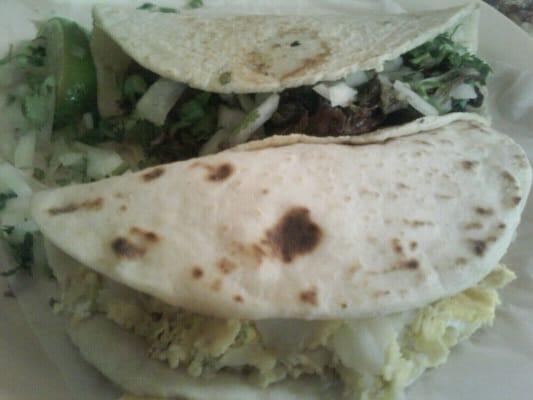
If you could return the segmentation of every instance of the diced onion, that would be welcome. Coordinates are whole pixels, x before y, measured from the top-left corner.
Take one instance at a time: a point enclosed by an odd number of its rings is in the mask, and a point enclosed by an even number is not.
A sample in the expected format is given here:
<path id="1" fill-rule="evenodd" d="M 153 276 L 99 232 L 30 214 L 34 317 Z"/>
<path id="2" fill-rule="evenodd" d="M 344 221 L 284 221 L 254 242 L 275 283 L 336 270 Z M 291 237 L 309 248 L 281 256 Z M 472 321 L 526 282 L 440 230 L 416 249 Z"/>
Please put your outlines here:
<path id="1" fill-rule="evenodd" d="M 245 121 L 252 115 L 257 113 L 256 118 L 251 118 L 249 122 L 239 124 L 235 129 L 231 131 L 229 141 L 231 146 L 233 146 L 246 142 L 254 132 L 262 126 L 265 122 L 269 120 L 277 109 L 280 97 L 278 94 L 272 94 L 263 102 L 248 114 L 244 117 L 243 121 Z"/>
<path id="2" fill-rule="evenodd" d="M 78 152 L 66 152 L 60 155 L 59 155 L 57 159 L 62 166 L 69 167 L 80 164 L 84 159 L 84 155 Z"/>
<path id="3" fill-rule="evenodd" d="M 138 102 L 136 106 L 136 111 L 139 116 L 140 117 L 149 121 L 158 126 L 162 126 L 165 122 L 167 115 L 184 91 L 186 87 L 185 84 L 161 78 L 151 85 L 147 91 Z"/>
<path id="4" fill-rule="evenodd" d="M 115 152 L 111 150 L 91 147 L 87 151 L 87 177 L 95 179 L 100 179 L 106 177 L 111 176 L 115 170 L 123 164 L 122 158 Z"/>
<path id="5" fill-rule="evenodd" d="M 399 81 L 395 81 L 393 86 L 400 96 L 400 98 L 404 98 L 414 109 L 418 111 L 422 114 L 428 116 L 434 116 L 439 115 L 438 110 L 430 104 L 415 92 L 411 89 L 409 85 L 403 82 Z"/>
<path id="6" fill-rule="evenodd" d="M 36 142 L 36 136 L 35 132 L 29 132 L 22 136 L 21 136 L 15 149 L 14 156 L 14 163 L 15 167 L 20 168 L 32 168 L 33 164 Z"/>
<path id="7" fill-rule="evenodd" d="M 20 197 L 29 195 L 32 193 L 32 189 L 26 181 L 26 178 L 23 172 L 6 162 L 0 164 L 0 185 L 3 191 L 7 189 L 12 191 Z"/>
<path id="8" fill-rule="evenodd" d="M 233 109 L 223 105 L 218 108 L 218 116 L 217 123 L 220 128 L 227 129 L 232 129 L 236 127 L 246 114 L 242 111 L 237 109 Z"/>
<path id="9" fill-rule="evenodd" d="M 364 71 L 357 71 L 347 75 L 344 79 L 344 82 L 349 86 L 353 88 L 361 85 L 369 81 L 371 76 L 370 74 Z"/>
<path id="10" fill-rule="evenodd" d="M 358 92 L 343 82 L 339 82 L 329 85 L 331 84 L 322 83 L 317 85 L 313 87 L 313 90 L 320 95 L 330 101 L 332 107 L 340 106 L 344 107 L 351 103 Z"/>
<path id="11" fill-rule="evenodd" d="M 460 99 L 474 99 L 478 96 L 474 88 L 470 85 L 463 83 L 462 84 L 455 86 L 450 92 L 450 96 L 451 98 Z"/>
<path id="12" fill-rule="evenodd" d="M 277 94 L 271 94 L 267 99 L 244 117 L 234 129 L 224 128 L 215 133 L 201 149 L 199 155 L 205 155 L 215 153 L 225 148 L 235 146 L 248 140 L 252 134 L 264 124 L 268 120 L 269 120 L 278 107 L 280 96 Z"/>
<path id="13" fill-rule="evenodd" d="M 84 113 L 82 117 L 82 121 L 86 130 L 90 130 L 94 129 L 94 121 L 93 117 L 91 113 Z"/>
<path id="14" fill-rule="evenodd" d="M 384 63 L 384 71 L 386 72 L 390 72 L 395 71 L 401 68 L 403 64 L 403 60 L 401 56 L 391 60 L 389 60 Z"/>

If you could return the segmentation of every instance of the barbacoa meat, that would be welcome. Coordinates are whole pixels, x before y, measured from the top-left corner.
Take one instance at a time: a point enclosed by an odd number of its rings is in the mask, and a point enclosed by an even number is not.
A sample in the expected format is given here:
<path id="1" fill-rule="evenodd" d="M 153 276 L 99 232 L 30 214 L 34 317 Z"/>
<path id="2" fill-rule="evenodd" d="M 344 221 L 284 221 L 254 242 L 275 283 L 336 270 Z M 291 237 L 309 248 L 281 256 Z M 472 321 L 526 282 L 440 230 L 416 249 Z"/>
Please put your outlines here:
<path id="1" fill-rule="evenodd" d="M 277 134 L 302 133 L 314 136 L 346 136 L 359 135 L 374 130 L 384 122 L 384 115 L 381 109 L 380 100 L 380 85 L 376 78 L 359 88 L 359 94 L 355 103 L 345 107 L 332 107 L 328 100 L 319 95 L 309 87 L 290 89 L 282 92 L 278 109 L 266 126 L 266 136 Z"/>

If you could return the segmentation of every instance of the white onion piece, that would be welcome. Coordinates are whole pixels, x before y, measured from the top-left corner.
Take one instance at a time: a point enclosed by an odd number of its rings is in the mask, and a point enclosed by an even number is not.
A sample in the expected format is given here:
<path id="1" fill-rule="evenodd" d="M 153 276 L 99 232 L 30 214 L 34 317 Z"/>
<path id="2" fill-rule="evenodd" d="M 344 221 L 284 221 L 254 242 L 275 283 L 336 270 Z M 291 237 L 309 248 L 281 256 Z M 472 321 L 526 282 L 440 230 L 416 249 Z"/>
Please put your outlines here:
<path id="1" fill-rule="evenodd" d="M 344 79 L 344 82 L 349 86 L 353 88 L 361 85 L 369 81 L 370 79 L 370 74 L 368 74 L 364 71 L 357 71 L 347 75 Z"/>
<path id="2" fill-rule="evenodd" d="M 387 350 L 393 341 L 399 336 L 406 325 L 411 322 L 415 314 L 411 311 L 386 316 L 382 316 L 374 318 L 368 318 L 345 321 L 342 327 L 335 333 L 331 339 L 331 345 L 335 353 L 345 367 L 352 369 L 362 374 L 370 374 L 377 375 L 381 374 L 385 363 Z"/>
<path id="3" fill-rule="evenodd" d="M 140 117 L 149 121 L 158 126 L 162 126 L 165 122 L 167 115 L 185 90 L 186 86 L 182 83 L 177 82 L 162 78 L 160 78 L 148 88 L 147 92 L 141 97 L 136 106 L 136 111 L 139 116 Z"/>
<path id="4" fill-rule="evenodd" d="M 348 105 L 352 102 L 354 98 L 357 93 L 357 91 L 349 86 L 343 82 L 337 82 L 339 83 L 329 84 L 321 83 L 313 87 L 313 90 L 320 95 L 330 101 L 332 107 L 340 106 L 344 107 Z"/>
<path id="5" fill-rule="evenodd" d="M 455 86 L 450 92 L 450 97 L 457 99 L 474 99 L 478 96 L 474 88 L 470 85 L 463 83 L 462 84 Z"/>
<path id="6" fill-rule="evenodd" d="M 384 69 L 382 69 L 386 72 L 390 72 L 395 71 L 401 68 L 403 64 L 403 60 L 401 56 L 391 60 L 389 60 L 384 63 Z"/>
<path id="7" fill-rule="evenodd" d="M 27 182 L 24 173 L 10 164 L 6 162 L 0 164 L 0 186 L 2 191 L 9 190 L 13 191 L 17 196 L 21 197 L 32 194 L 32 190 L 30 186 Z"/>
<path id="8" fill-rule="evenodd" d="M 225 129 L 232 129 L 236 127 L 246 114 L 242 111 L 238 109 L 233 109 L 223 105 L 218 108 L 217 117 L 217 123 L 218 127 Z"/>
<path id="9" fill-rule="evenodd" d="M 22 136 L 21 136 L 15 149 L 14 156 L 14 163 L 15 167 L 20 168 L 33 168 L 33 162 L 34 158 L 36 143 L 36 136 L 35 132 L 29 132 Z"/>
<path id="10" fill-rule="evenodd" d="M 404 99 L 416 110 L 422 114 L 428 116 L 435 116 L 439 115 L 438 110 L 430 104 L 415 92 L 411 89 L 409 85 L 403 82 L 399 81 L 395 81 L 393 87 L 398 92 L 400 99 Z"/>
<path id="11" fill-rule="evenodd" d="M 111 150 L 93 147 L 87 148 L 87 176 L 90 178 L 101 179 L 112 175 L 115 170 L 123 164 L 123 160 L 116 152 Z"/>
<path id="12" fill-rule="evenodd" d="M 244 116 L 238 125 L 232 129 L 222 129 L 213 135 L 204 145 L 200 151 L 200 156 L 215 153 L 225 148 L 231 147 L 246 142 L 254 132 L 258 129 L 268 120 L 269 120 L 278 107 L 280 96 L 277 94 L 271 94 L 265 101 Z"/>
<path id="13" fill-rule="evenodd" d="M 262 126 L 265 122 L 269 120 L 277 109 L 279 103 L 280 97 L 278 94 L 272 94 L 263 102 L 244 117 L 243 121 L 234 129 L 231 132 L 229 140 L 230 145 L 233 146 L 246 142 L 254 132 Z"/>

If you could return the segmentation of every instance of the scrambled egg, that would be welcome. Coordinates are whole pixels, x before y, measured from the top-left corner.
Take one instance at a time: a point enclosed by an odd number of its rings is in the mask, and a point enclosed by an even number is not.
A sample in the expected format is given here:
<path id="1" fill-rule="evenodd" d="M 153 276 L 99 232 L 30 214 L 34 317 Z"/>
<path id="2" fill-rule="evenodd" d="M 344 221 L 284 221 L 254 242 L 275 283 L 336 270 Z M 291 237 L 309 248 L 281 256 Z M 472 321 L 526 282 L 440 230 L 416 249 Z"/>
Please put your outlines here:
<path id="1" fill-rule="evenodd" d="M 155 299 L 108 280 L 89 269 L 78 269 L 63 284 L 62 301 L 56 305 L 57 311 L 79 320 L 101 312 L 121 327 L 133 332 L 146 340 L 149 355 L 168 364 L 170 368 L 184 368 L 192 377 L 213 374 L 222 369 L 236 371 L 262 388 L 290 377 L 296 378 L 303 374 L 315 375 L 327 380 L 341 379 L 344 383 L 346 397 L 364 400 L 393 400 L 426 369 L 440 365 L 446 361 L 451 348 L 480 328 L 492 324 L 496 307 L 499 303 L 497 290 L 515 278 L 514 273 L 500 265 L 475 287 L 417 310 L 381 317 L 352 320 L 314 321 L 286 320 L 245 321 L 233 319 L 227 320 L 200 315 L 167 305 Z"/>

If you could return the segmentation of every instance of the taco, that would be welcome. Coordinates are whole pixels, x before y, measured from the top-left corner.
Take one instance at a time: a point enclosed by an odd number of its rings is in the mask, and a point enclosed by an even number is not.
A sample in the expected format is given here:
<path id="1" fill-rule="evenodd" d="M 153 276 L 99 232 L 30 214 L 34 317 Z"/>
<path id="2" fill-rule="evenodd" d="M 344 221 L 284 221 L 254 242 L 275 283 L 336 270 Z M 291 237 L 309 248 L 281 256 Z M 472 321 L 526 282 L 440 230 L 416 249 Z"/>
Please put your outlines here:
<path id="1" fill-rule="evenodd" d="M 97 75 L 99 113 L 112 125 L 119 126 L 123 137 L 139 142 L 141 136 L 149 155 L 168 162 L 209 154 L 250 141 L 297 132 L 315 137 L 352 137 L 387 127 L 415 123 L 422 117 L 433 117 L 456 112 L 484 113 L 485 83 L 491 68 L 476 56 L 478 9 L 476 4 L 459 8 L 402 15 L 371 14 L 316 16 L 276 15 L 214 16 L 183 12 L 173 13 L 113 6 L 97 6 L 94 10 L 94 28 L 91 44 Z"/>
<path id="2" fill-rule="evenodd" d="M 515 277 L 500 261 L 511 242 L 531 187 L 531 169 L 523 150 L 508 137 L 492 130 L 481 118 L 466 114 L 454 114 L 428 121 L 383 130 L 378 134 L 314 142 L 303 135 L 286 137 L 291 140 L 252 143 L 209 156 L 169 164 L 84 185 L 76 185 L 37 193 L 33 201 L 33 217 L 47 241 L 47 255 L 62 288 L 62 297 L 56 308 L 69 318 L 69 334 L 84 358 L 125 391 L 140 396 L 197 399 L 394 399 L 427 369 L 445 363 L 451 348 L 481 328 L 491 325 L 499 299 L 497 290 Z"/>

